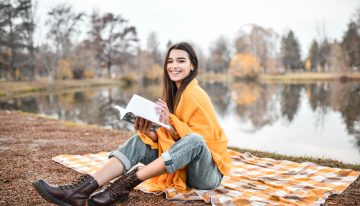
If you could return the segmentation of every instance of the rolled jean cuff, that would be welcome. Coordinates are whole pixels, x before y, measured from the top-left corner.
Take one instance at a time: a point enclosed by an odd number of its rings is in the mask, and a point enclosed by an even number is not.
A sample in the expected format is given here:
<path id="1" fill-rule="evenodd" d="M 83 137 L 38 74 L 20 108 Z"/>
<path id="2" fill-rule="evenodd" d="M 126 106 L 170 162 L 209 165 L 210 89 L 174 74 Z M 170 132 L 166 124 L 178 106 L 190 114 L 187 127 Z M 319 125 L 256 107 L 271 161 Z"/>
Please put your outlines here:
<path id="1" fill-rule="evenodd" d="M 161 155 L 163 159 L 165 166 L 167 172 L 170 173 L 174 173 L 176 171 L 173 160 L 171 157 L 170 153 L 167 151 L 163 153 L 161 154 L 163 155 Z"/>
<path id="2" fill-rule="evenodd" d="M 122 173 L 125 173 L 130 170 L 131 166 L 131 164 L 128 158 L 122 153 L 118 150 L 114 151 L 109 154 L 109 158 L 114 157 L 115 157 L 120 161 L 121 161 L 125 168 L 124 172 Z"/>

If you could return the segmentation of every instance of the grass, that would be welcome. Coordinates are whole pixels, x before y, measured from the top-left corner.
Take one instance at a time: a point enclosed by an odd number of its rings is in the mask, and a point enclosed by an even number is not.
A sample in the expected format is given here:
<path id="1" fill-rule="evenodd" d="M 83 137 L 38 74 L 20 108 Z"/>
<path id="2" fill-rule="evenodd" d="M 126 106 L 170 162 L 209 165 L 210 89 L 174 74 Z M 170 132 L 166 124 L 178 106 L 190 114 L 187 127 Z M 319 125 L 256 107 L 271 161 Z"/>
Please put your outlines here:
<path id="1" fill-rule="evenodd" d="M 40 79 L 35 81 L 0 81 L 0 97 L 13 96 L 17 96 L 23 94 L 42 92 L 54 92 L 82 88 L 90 88 L 104 86 L 109 86 L 122 84 L 119 80 L 107 79 L 93 79 L 71 80 L 58 80 L 51 83 L 48 82 L 47 79 Z"/>
<path id="2" fill-rule="evenodd" d="M 257 77 L 257 81 L 263 83 L 311 83 L 321 81 L 334 81 L 345 80 L 360 81 L 360 72 L 352 72 L 342 73 L 326 72 L 328 73 L 322 72 L 300 72 L 296 73 L 292 73 L 272 74 L 261 74 Z M 217 73 L 204 73 L 200 74 L 198 79 L 201 81 L 222 82 L 234 81 L 232 76 L 228 75 L 224 73 L 219 74 Z"/>
<path id="3" fill-rule="evenodd" d="M 93 79 L 71 80 L 57 80 L 50 84 L 46 78 L 42 78 L 34 81 L 8 81 L 0 80 L 0 97 L 18 96 L 20 94 L 25 94 L 39 92 L 55 92 L 78 88 L 89 88 L 103 86 L 121 85 L 123 81 L 116 79 Z M 357 81 L 360 81 L 360 72 L 336 73 L 321 73 L 301 72 L 299 73 L 269 74 L 260 74 L 258 77 L 258 81 L 264 83 L 309 83 L 319 81 L 334 81 L 342 79 Z M 203 73 L 198 76 L 199 81 L 206 82 L 229 82 L 234 78 L 224 73 L 220 74 L 214 73 Z"/>
<path id="4" fill-rule="evenodd" d="M 295 73 L 273 74 L 263 74 L 259 75 L 259 81 L 264 82 L 301 82 L 299 83 L 305 82 L 324 81 L 328 81 L 349 80 L 355 80 L 359 81 L 360 79 L 360 72 L 335 73 L 333 72 L 322 73 L 306 72 L 302 72 L 300 73 Z"/>
<path id="5" fill-rule="evenodd" d="M 287 160 L 300 163 L 303 162 L 312 162 L 322 166 L 333 167 L 337 168 L 350 169 L 358 171 L 360 171 L 360 164 L 350 164 L 344 163 L 340 161 L 330 159 L 318 158 L 311 157 L 305 156 L 295 156 L 283 155 L 275 153 L 266 152 L 254 150 L 237 148 L 238 147 L 229 147 L 229 149 L 243 153 L 248 152 L 258 157 L 265 158 L 270 158 L 280 160 Z"/>

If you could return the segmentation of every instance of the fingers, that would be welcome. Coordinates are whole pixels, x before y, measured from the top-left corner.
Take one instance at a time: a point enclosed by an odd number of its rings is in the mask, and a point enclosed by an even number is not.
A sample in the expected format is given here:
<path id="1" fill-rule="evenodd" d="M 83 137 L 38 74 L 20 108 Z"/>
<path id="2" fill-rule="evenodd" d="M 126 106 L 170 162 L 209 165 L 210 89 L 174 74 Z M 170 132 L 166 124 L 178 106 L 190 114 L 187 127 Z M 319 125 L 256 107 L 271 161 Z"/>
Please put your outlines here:
<path id="1" fill-rule="evenodd" d="M 163 112 L 163 108 L 161 107 L 156 107 L 155 109 L 157 114 L 161 114 Z"/>
<path id="2" fill-rule="evenodd" d="M 134 125 L 134 129 L 137 130 L 139 130 L 139 121 L 140 121 L 139 117 L 135 117 Z"/>
<path id="3" fill-rule="evenodd" d="M 145 120 L 142 118 L 140 118 L 139 127 L 140 132 L 144 133 L 145 129 L 144 128 Z"/>
<path id="4" fill-rule="evenodd" d="M 146 125 L 145 134 L 148 136 L 150 136 L 151 129 L 152 125 L 152 122 L 147 120 L 146 121 Z"/>
<path id="5" fill-rule="evenodd" d="M 160 99 L 159 98 L 156 102 L 156 104 L 157 104 L 162 107 L 167 109 L 168 111 L 168 108 L 167 103 Z"/>
<path id="6" fill-rule="evenodd" d="M 146 135 L 149 135 L 150 133 L 152 124 L 151 121 L 149 121 L 145 119 L 140 117 L 136 117 L 134 124 L 134 126 L 135 130 L 136 130 Z"/>
<path id="7" fill-rule="evenodd" d="M 158 101 L 166 105 L 168 104 L 163 100 L 159 98 L 158 97 Z"/>
<path id="8" fill-rule="evenodd" d="M 143 130 L 144 123 L 144 119 L 140 117 L 136 117 L 135 119 L 134 126 L 135 130 L 142 132 Z"/>
<path id="9" fill-rule="evenodd" d="M 167 115 L 167 117 L 170 113 L 166 102 L 165 102 L 159 98 L 157 102 L 156 100 L 156 105 L 157 103 L 158 107 L 156 107 L 156 109 L 158 113 L 159 114 L 163 113 Z"/>

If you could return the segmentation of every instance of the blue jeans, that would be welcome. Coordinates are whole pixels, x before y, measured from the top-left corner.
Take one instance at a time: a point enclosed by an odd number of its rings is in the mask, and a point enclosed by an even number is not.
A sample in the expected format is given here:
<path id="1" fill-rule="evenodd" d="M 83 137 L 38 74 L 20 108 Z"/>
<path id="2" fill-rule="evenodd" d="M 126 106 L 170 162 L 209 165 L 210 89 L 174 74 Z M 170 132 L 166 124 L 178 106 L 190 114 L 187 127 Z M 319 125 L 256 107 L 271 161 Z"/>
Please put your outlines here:
<path id="1" fill-rule="evenodd" d="M 199 189 L 205 189 L 205 190 L 217 188 L 220 184 L 223 176 L 218 169 L 205 142 L 202 137 L 196 134 L 189 134 L 173 144 L 169 150 L 161 154 L 165 164 L 166 170 L 169 173 L 173 173 L 177 170 L 187 165 L 187 175 L 186 182 L 188 187 Z M 111 153 L 108 157 L 115 157 L 123 163 L 126 171 L 138 163 L 146 165 L 158 158 L 158 149 L 153 149 L 148 145 L 144 144 L 137 134 L 129 139 L 116 150 Z"/>

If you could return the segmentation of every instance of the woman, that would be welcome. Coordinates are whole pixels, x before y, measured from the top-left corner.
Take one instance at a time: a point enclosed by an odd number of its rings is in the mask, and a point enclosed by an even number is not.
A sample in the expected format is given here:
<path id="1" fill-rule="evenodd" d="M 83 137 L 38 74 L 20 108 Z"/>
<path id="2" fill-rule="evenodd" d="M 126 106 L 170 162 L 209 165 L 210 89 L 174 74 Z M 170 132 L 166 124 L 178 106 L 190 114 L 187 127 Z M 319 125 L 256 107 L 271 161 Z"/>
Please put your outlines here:
<path id="1" fill-rule="evenodd" d="M 151 123 L 145 119 L 137 118 L 134 124 L 138 134 L 134 136 L 110 154 L 108 162 L 94 174 L 82 176 L 75 184 L 61 186 L 51 185 L 40 179 L 32 183 L 43 198 L 53 203 L 61 205 L 70 205 L 83 206 L 87 200 L 89 205 L 95 206 L 104 205 L 111 205 L 118 201 L 126 200 L 131 190 L 146 179 L 154 190 L 163 190 L 169 187 L 173 187 L 182 191 L 188 187 L 200 189 L 214 189 L 220 185 L 223 176 L 229 173 L 231 162 L 227 149 L 227 139 L 216 118 L 212 104 L 206 92 L 199 87 L 196 78 L 199 69 L 197 57 L 191 45 L 184 42 L 171 46 L 167 53 L 164 65 L 164 78 L 163 99 L 157 101 L 157 111 L 164 122 L 171 124 L 171 129 L 159 128 L 156 132 L 150 131 Z M 92 194 L 97 189 L 116 177 L 120 177 L 102 191 Z M 130 168 L 140 162 L 146 166 L 128 172 Z"/>

